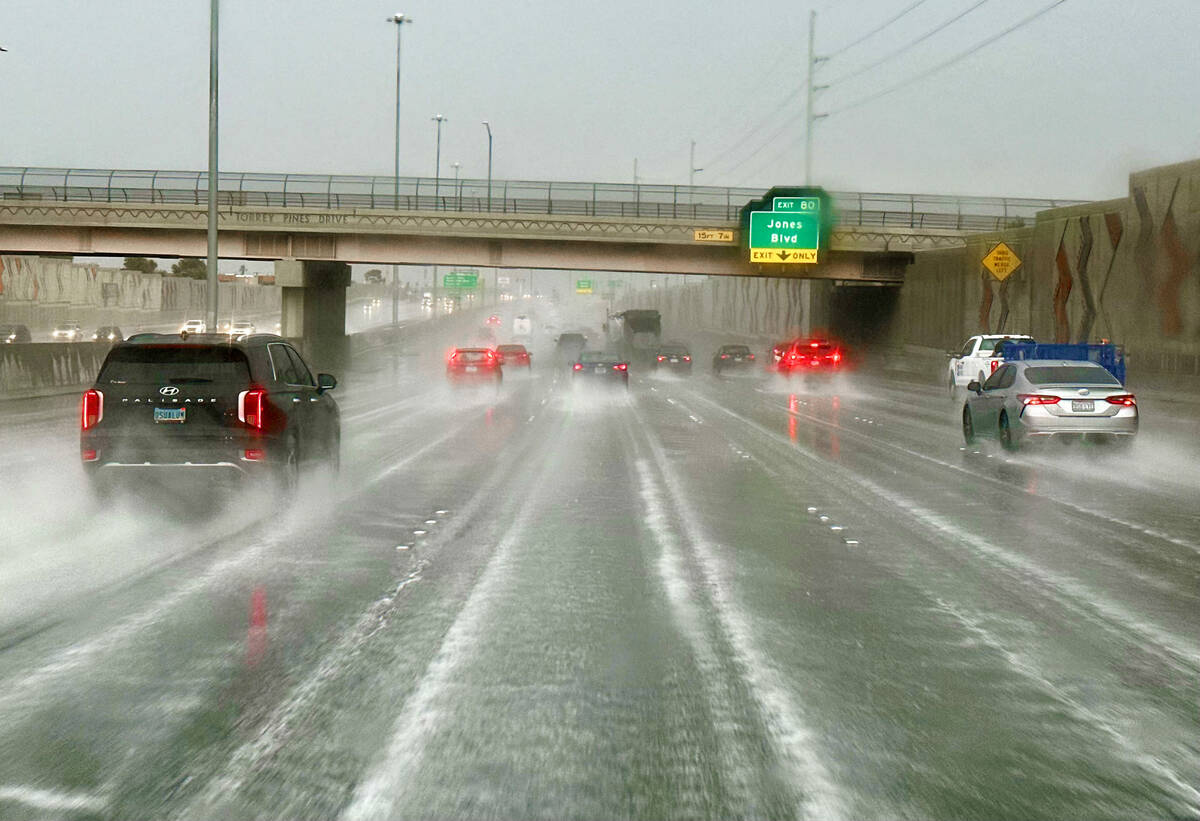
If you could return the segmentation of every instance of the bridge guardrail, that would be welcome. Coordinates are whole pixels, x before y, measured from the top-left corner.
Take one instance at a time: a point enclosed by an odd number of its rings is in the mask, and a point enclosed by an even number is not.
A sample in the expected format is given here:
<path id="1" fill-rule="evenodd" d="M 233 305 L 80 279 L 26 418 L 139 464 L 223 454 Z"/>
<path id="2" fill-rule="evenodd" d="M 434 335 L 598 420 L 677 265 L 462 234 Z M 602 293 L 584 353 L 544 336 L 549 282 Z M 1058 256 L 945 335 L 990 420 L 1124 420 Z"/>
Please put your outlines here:
<path id="1" fill-rule="evenodd" d="M 420 211 L 705 220 L 734 222 L 744 203 L 762 196 L 760 188 L 507 180 L 449 180 L 429 178 L 227 172 L 219 175 L 218 206 Z M 998 230 L 1032 220 L 1038 211 L 1082 203 L 1078 200 L 845 192 L 832 192 L 838 225 L 978 231 Z M 0 167 L 0 200 L 204 205 L 208 201 L 206 172 Z"/>

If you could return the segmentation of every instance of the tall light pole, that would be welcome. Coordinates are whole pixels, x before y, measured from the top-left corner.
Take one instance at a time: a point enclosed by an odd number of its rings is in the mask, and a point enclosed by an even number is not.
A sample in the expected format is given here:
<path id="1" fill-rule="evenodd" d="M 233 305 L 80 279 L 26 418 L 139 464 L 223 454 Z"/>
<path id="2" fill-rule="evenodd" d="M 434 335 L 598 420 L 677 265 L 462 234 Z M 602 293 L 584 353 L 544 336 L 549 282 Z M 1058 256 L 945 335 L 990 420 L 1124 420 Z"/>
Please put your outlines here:
<path id="1" fill-rule="evenodd" d="M 432 119 L 436 124 L 436 148 L 435 171 L 435 198 L 440 197 L 440 150 L 442 126 L 448 119 L 441 114 L 436 114 Z"/>
<path id="2" fill-rule="evenodd" d="M 395 115 L 394 144 L 394 191 L 395 201 L 394 206 L 398 208 L 399 192 L 400 136 L 400 107 L 401 75 L 401 33 L 404 24 L 411 24 L 414 20 L 401 13 L 397 13 L 385 20 L 396 25 L 396 94 Z"/>
<path id="3" fill-rule="evenodd" d="M 390 17 L 385 21 L 396 25 L 396 91 L 394 145 L 394 207 L 399 208 L 400 135 L 401 48 L 401 34 L 404 24 L 410 24 L 414 21 L 400 12 Z M 399 291 L 398 274 L 398 264 L 392 264 L 392 323 L 394 327 L 398 322 Z"/>
<path id="4" fill-rule="evenodd" d="M 219 303 L 218 296 L 218 266 L 217 193 L 219 185 L 218 162 L 218 56 L 219 30 L 219 0 L 210 0 L 210 69 L 208 149 L 207 244 L 207 330 L 215 333 L 217 328 Z"/>
<path id="5" fill-rule="evenodd" d="M 493 147 L 493 136 L 489 121 L 483 121 L 482 123 L 485 127 L 487 131 L 488 141 L 488 156 L 487 189 L 488 211 L 490 212 L 491 208 L 492 186 L 492 169 Z"/>

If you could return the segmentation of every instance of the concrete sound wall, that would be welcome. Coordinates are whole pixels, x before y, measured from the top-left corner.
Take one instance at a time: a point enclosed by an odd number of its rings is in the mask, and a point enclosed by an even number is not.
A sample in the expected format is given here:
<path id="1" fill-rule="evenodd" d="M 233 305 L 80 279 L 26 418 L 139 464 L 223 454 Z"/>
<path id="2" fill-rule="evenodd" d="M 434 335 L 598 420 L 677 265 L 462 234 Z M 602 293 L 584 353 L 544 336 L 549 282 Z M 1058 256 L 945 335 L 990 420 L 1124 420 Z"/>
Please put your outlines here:
<path id="1" fill-rule="evenodd" d="M 206 305 L 207 282 L 78 263 L 65 259 L 0 254 L 0 321 L 25 324 L 35 331 L 44 331 L 67 319 L 79 320 L 86 327 L 108 324 L 135 327 L 141 322 L 177 320 L 187 315 L 202 316 Z M 219 284 L 221 314 L 237 316 L 279 310 L 280 288 L 249 283 L 236 282 Z"/>
<path id="2" fill-rule="evenodd" d="M 1127 198 L 1041 212 L 1032 226 L 972 237 L 964 249 L 918 252 L 905 280 L 896 327 L 896 342 L 939 349 L 956 349 L 968 335 L 981 332 L 1022 332 L 1049 341 L 1077 342 L 1107 339 L 1125 346 L 1132 371 L 1159 374 L 1200 375 L 1200 160 L 1132 174 Z M 1024 264 L 1002 284 L 982 267 L 982 258 L 999 240 L 1009 244 Z"/>

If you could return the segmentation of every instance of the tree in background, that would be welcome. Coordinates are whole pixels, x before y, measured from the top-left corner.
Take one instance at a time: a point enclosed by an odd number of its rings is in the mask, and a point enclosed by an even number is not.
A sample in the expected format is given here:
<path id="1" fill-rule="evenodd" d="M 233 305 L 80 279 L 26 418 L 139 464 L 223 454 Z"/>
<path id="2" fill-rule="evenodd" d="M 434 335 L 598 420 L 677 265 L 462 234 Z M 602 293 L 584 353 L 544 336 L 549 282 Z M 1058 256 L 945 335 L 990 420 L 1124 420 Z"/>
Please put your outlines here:
<path id="1" fill-rule="evenodd" d="M 124 259 L 123 268 L 127 270 L 148 273 L 153 273 L 157 272 L 157 266 L 155 261 L 144 257 L 128 257 Z"/>
<path id="2" fill-rule="evenodd" d="M 195 279 L 205 279 L 207 271 L 205 261 L 198 258 L 181 258 L 179 262 L 172 265 L 171 270 L 171 274 L 175 276 L 189 277 Z"/>

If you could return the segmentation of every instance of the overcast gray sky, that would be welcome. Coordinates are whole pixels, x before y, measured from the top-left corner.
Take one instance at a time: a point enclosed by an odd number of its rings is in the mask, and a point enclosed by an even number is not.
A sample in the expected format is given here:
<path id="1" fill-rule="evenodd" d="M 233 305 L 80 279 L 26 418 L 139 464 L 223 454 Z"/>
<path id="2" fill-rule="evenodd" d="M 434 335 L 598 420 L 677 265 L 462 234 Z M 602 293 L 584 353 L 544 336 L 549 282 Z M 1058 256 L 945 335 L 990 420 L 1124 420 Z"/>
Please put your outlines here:
<path id="1" fill-rule="evenodd" d="M 1123 195 L 1130 170 L 1200 157 L 1200 2 L 1192 0 L 1069 0 L 1023 27 L 922 80 L 908 80 L 992 38 L 1053 0 L 974 0 L 746 0 L 722 3 L 678 0 L 493 0 L 257 0 L 225 3 L 221 29 L 221 165 L 224 170 L 391 174 L 394 106 L 395 30 L 384 18 L 400 10 L 416 20 L 404 33 L 401 173 L 433 176 L 435 113 L 444 113 L 443 176 L 457 160 L 465 177 L 486 175 L 485 118 L 494 124 L 496 178 L 630 181 L 636 156 L 644 182 L 687 182 L 689 140 L 697 141 L 698 185 L 799 184 L 803 175 L 803 91 L 810 8 L 817 8 L 817 53 L 833 55 L 816 76 L 832 87 L 820 95 L 816 111 L 835 111 L 815 129 L 814 182 L 838 190 L 1107 198 Z M 0 11 L 0 148 L 0 165 L 202 169 L 206 164 L 208 0 L 3 0 Z M 841 79 L 896 51 L 903 52 L 856 77 Z M 854 108 L 855 101 L 895 86 L 897 90 Z M 962 18 L 914 45 L 924 35 L 963 12 Z M 851 45 L 899 14 L 896 22 Z"/>

